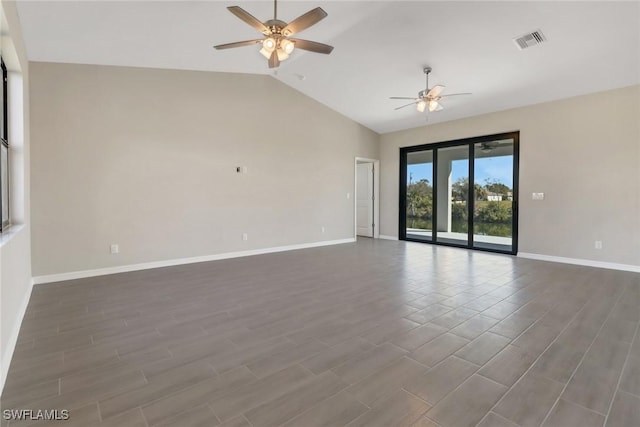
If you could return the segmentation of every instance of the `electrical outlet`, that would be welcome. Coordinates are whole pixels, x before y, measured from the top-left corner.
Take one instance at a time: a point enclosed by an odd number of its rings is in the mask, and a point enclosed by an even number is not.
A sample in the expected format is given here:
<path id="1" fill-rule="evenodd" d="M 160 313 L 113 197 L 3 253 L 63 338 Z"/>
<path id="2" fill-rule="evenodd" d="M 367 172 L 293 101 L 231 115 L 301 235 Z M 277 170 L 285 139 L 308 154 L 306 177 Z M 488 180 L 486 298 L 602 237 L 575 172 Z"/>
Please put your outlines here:
<path id="1" fill-rule="evenodd" d="M 540 193 L 532 193 L 532 200 L 544 200 L 544 193 L 538 192 Z"/>
<path id="2" fill-rule="evenodd" d="M 346 198 L 349 199 L 350 199 L 351 194 L 349 193 L 350 192 L 346 193 Z"/>
<path id="3" fill-rule="evenodd" d="M 324 235 L 325 231 L 325 227 L 323 225 L 321 228 L 321 231 Z"/>
<path id="4" fill-rule="evenodd" d="M 247 233 L 243 233 L 242 235 L 242 239 L 243 241 L 247 241 L 248 239 L 248 235 Z"/>
<path id="5" fill-rule="evenodd" d="M 118 254 L 119 252 L 119 245 L 117 244 L 111 244 L 110 247 L 110 253 L 113 254 Z"/>
<path id="6" fill-rule="evenodd" d="M 601 250 L 602 248 L 603 250 L 603 242 L 598 240 L 596 240 L 595 243 L 595 249 Z"/>

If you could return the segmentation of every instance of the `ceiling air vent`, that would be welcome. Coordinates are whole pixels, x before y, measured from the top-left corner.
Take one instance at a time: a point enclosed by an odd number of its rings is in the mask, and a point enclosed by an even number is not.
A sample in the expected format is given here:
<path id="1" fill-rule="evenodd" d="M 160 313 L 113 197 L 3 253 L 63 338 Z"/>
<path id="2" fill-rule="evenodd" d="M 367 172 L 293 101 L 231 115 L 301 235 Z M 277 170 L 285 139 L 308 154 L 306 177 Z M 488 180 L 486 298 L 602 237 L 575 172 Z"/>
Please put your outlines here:
<path id="1" fill-rule="evenodd" d="M 513 39 L 518 48 L 521 50 L 540 44 L 546 41 L 546 37 L 542 33 L 540 30 L 537 30 L 532 32 Z"/>

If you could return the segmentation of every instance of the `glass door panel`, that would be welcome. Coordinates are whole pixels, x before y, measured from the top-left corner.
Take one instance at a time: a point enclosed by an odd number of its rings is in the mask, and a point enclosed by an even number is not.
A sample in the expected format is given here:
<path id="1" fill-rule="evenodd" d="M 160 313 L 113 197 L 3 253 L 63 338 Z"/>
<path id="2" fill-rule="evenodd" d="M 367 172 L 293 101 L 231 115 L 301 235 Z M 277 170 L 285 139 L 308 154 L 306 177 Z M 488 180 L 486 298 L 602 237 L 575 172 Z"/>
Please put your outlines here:
<path id="1" fill-rule="evenodd" d="M 407 153 L 406 212 L 406 238 L 415 239 L 425 241 L 432 241 L 433 201 L 433 150 L 427 150 Z"/>
<path id="2" fill-rule="evenodd" d="M 514 139 L 502 139 L 474 144 L 474 165 L 475 187 L 473 222 L 473 247 L 503 251 L 512 251 L 513 244 L 514 218 Z"/>
<path id="3" fill-rule="evenodd" d="M 437 148 L 436 188 L 437 225 L 436 242 L 467 246 L 469 242 L 468 236 L 469 181 L 469 144 L 458 146 Z"/>

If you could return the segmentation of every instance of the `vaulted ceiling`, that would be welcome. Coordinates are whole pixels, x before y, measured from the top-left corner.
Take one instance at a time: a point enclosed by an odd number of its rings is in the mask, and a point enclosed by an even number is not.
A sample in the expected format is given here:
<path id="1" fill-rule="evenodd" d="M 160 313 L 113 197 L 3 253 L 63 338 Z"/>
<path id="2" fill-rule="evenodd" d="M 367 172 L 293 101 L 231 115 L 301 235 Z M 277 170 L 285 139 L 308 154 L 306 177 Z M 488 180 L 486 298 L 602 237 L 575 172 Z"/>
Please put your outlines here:
<path id="1" fill-rule="evenodd" d="M 215 52 L 213 45 L 255 38 L 261 35 L 227 11 L 226 6 L 239 5 L 262 21 L 273 18 L 273 3 L 269 1 L 32 1 L 22 0 L 18 6 L 28 56 L 31 61 L 43 61 L 262 74 L 268 74 L 352 119 L 378 132 L 383 133 L 640 83 L 640 2 L 589 1 L 585 2 L 387 1 L 284 1 L 278 3 L 279 19 L 288 21 L 319 5 L 328 13 L 328 17 L 298 36 L 336 46 L 330 56 L 297 51 L 274 73 L 254 46 Z M 424 87 L 423 68 L 426 64 L 433 68 L 429 84 L 444 84 L 447 92 L 470 92 L 474 95 L 443 100 L 444 110 L 430 114 L 428 124 L 424 116 L 411 107 L 395 111 L 402 101 L 389 100 L 389 96 L 416 96 Z M 543 44 L 523 50 L 517 48 L 512 38 L 540 29 L 549 40 Z"/>

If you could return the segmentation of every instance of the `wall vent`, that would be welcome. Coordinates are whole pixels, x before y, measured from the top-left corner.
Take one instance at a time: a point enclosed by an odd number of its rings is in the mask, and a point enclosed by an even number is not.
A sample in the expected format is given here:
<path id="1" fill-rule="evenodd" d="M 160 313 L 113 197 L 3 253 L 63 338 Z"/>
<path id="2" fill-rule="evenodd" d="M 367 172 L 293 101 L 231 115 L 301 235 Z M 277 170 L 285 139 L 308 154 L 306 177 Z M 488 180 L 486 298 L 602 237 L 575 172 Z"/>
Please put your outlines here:
<path id="1" fill-rule="evenodd" d="M 522 50 L 542 43 L 546 41 L 546 38 L 540 30 L 537 30 L 532 32 L 513 39 L 515 43 L 519 50 Z"/>

